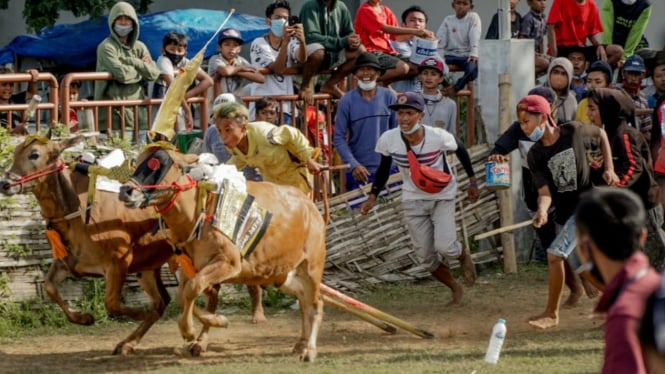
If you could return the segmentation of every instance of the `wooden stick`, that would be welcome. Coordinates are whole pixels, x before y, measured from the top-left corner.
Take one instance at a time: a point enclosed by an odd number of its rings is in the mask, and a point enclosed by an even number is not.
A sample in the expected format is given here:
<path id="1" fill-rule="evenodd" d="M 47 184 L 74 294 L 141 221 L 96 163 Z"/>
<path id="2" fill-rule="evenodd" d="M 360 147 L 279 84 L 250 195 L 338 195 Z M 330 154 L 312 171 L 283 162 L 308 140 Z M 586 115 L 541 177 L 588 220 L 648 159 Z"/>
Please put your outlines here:
<path id="1" fill-rule="evenodd" d="M 533 220 L 530 219 L 519 223 L 506 226 L 483 233 L 475 236 L 474 239 L 477 240 L 483 239 L 491 236 L 524 227 L 532 224 Z"/>
<path id="2" fill-rule="evenodd" d="M 408 323 L 398 318 L 378 310 L 370 306 L 348 296 L 321 283 L 320 288 L 322 293 L 347 305 L 354 308 L 359 309 L 375 318 L 382 320 L 416 335 L 425 338 L 434 338 L 433 334 L 425 330 L 419 329 Z"/>
<path id="3" fill-rule="evenodd" d="M 396 327 L 388 323 L 378 319 L 366 313 L 359 309 L 352 308 L 341 302 L 334 299 L 327 295 L 323 295 L 323 299 L 326 305 L 332 306 L 337 309 L 351 314 L 365 321 L 370 323 L 383 330 L 391 334 L 395 334 L 397 331 Z"/>
<path id="4" fill-rule="evenodd" d="M 326 171 L 331 170 L 329 171 L 338 170 L 345 170 L 349 168 L 350 168 L 350 164 L 343 164 L 339 165 L 324 165 L 319 169 L 322 171 Z"/>

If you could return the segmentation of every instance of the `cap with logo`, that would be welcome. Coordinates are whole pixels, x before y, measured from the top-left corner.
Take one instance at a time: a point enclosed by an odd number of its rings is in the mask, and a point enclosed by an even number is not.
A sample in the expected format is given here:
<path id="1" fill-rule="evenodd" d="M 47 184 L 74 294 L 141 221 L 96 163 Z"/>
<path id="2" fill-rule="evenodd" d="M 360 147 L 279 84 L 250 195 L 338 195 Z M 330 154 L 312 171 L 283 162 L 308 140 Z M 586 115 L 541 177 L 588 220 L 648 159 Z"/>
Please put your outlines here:
<path id="1" fill-rule="evenodd" d="M 420 112 L 424 112 L 424 99 L 420 93 L 412 92 L 405 92 L 398 95 L 396 103 L 389 105 L 389 108 L 396 111 L 403 108 L 411 108 L 416 110 Z"/>
<path id="2" fill-rule="evenodd" d="M 220 32 L 218 40 L 218 44 L 225 40 L 229 39 L 236 40 L 240 45 L 244 44 L 244 40 L 238 30 L 231 28 L 227 28 L 225 29 L 224 29 Z"/>
<path id="3" fill-rule="evenodd" d="M 428 68 L 433 69 L 437 71 L 442 75 L 448 74 L 448 68 L 443 61 L 437 58 L 433 57 L 428 58 L 424 59 L 421 63 L 418 68 L 419 73 Z"/>
<path id="4" fill-rule="evenodd" d="M 647 71 L 646 70 L 645 64 L 643 58 L 638 55 L 634 54 L 626 59 L 626 60 L 623 67 L 624 71 L 637 72 L 643 73 Z"/>

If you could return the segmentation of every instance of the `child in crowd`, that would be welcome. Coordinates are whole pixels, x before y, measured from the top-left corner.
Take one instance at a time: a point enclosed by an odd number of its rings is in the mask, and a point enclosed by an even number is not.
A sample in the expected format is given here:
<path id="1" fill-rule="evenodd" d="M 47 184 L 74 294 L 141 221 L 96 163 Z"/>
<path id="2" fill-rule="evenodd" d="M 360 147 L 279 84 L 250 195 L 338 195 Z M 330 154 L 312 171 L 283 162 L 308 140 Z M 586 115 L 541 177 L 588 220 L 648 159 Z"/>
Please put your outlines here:
<path id="1" fill-rule="evenodd" d="M 639 49 L 648 47 L 648 43 L 644 35 L 647 26 L 652 12 L 652 9 L 650 0 L 604 0 L 602 3 L 600 16 L 601 16 L 603 27 L 602 41 L 603 45 L 618 45 L 623 47 L 623 53 L 622 60 L 626 59 Z"/>
<path id="2" fill-rule="evenodd" d="M 574 94 L 570 88 L 573 72 L 573 67 L 571 62 L 565 57 L 560 57 L 552 60 L 548 69 L 546 86 L 548 86 L 555 92 L 555 98 L 552 107 L 552 113 L 557 123 L 564 123 L 574 119 L 577 107 L 577 101 Z"/>
<path id="3" fill-rule="evenodd" d="M 279 105 L 275 100 L 268 96 L 264 96 L 255 103 L 255 107 L 256 113 L 255 121 L 262 121 L 277 125 L 279 122 Z"/>
<path id="4" fill-rule="evenodd" d="M 252 43 L 250 49 L 250 58 L 252 65 L 258 69 L 267 68 L 270 72 L 265 78 L 264 84 L 251 84 L 251 96 L 280 95 L 294 95 L 293 75 L 283 75 L 285 68 L 302 64 L 306 62 L 307 56 L 305 38 L 302 23 L 292 23 L 290 3 L 285 0 L 279 0 L 270 3 L 265 10 L 266 24 L 270 26 L 270 30 L 266 35 L 256 38 Z M 282 101 L 281 108 L 282 116 L 277 118 L 279 123 L 292 124 L 292 106 L 290 101 Z M 249 109 L 251 118 L 256 118 L 256 109 L 254 103 L 250 103 Z"/>
<path id="5" fill-rule="evenodd" d="M 457 107 L 455 102 L 451 99 L 443 94 L 439 87 L 445 82 L 445 76 L 447 72 L 447 68 L 442 61 L 435 58 L 427 58 L 420 64 L 418 77 L 421 82 L 423 89 L 422 93 L 424 99 L 425 107 L 423 123 L 435 127 L 442 128 L 454 135 L 457 133 L 456 123 L 457 113 Z"/>
<path id="6" fill-rule="evenodd" d="M 520 13 L 515 10 L 521 0 L 510 0 L 511 29 L 511 38 L 518 38 L 520 33 L 521 23 L 523 18 Z M 485 38 L 486 39 L 499 39 L 499 13 L 497 12 L 493 16 Z"/>
<path id="7" fill-rule="evenodd" d="M 420 6 L 414 5 L 405 10 L 401 15 L 402 23 L 403 27 L 419 29 L 425 29 L 428 21 L 428 17 L 425 11 Z M 416 47 L 415 36 L 406 36 L 398 36 L 391 40 L 391 46 L 398 54 L 403 59 L 408 59 L 411 63 Z M 411 78 L 398 81 L 391 85 L 392 89 L 398 92 L 418 92 L 423 89 L 417 76 Z M 437 53 L 435 57 L 442 59 Z"/>
<path id="8" fill-rule="evenodd" d="M 265 77 L 260 73 L 244 58 L 240 54 L 244 40 L 239 32 L 232 28 L 228 28 L 221 31 L 218 40 L 218 50 L 220 53 L 210 58 L 208 66 L 208 73 L 213 79 L 213 97 L 217 97 L 222 93 L 231 93 L 235 95 L 246 94 L 250 92 L 243 92 L 244 88 L 248 87 L 248 82 L 265 83 Z"/>
<path id="9" fill-rule="evenodd" d="M 586 89 L 587 93 L 592 90 L 598 88 L 608 88 L 610 85 L 612 74 L 612 70 L 608 63 L 600 60 L 592 63 L 588 70 L 586 80 Z M 585 124 L 592 124 L 592 121 L 588 117 L 588 100 L 585 96 L 578 104 L 575 120 Z"/>
<path id="10" fill-rule="evenodd" d="M 25 71 L 32 76 L 32 80 L 28 83 L 28 87 L 26 91 L 22 91 L 14 94 L 14 84 L 10 82 L 4 82 L 0 83 L 0 105 L 19 104 L 26 104 L 37 92 L 36 80 L 40 71 L 33 69 Z M 10 120 L 10 112 L 2 111 L 0 114 L 0 126 L 9 129 L 12 134 L 19 135 L 27 134 L 27 129 L 25 124 L 26 118 L 24 119 L 22 114 L 12 110 Z M 0 67 L 0 74 L 13 74 L 12 70 L 4 67 Z"/>
<path id="11" fill-rule="evenodd" d="M 482 27 L 480 18 L 478 14 L 472 11 L 473 7 L 473 0 L 455 0 L 451 3 L 456 14 L 445 17 L 436 34 L 439 39 L 439 53 L 444 56 L 446 64 L 456 66 L 464 71 L 464 75 L 458 79 L 454 87 L 454 92 L 460 91 L 470 82 L 476 80 L 478 73 L 478 51 L 481 32 Z"/>
<path id="12" fill-rule="evenodd" d="M 586 49 L 581 47 L 570 47 L 567 57 L 571 62 L 573 67 L 573 75 L 570 87 L 574 94 L 578 103 L 584 98 L 586 91 L 586 79 L 587 73 L 586 71 L 589 66 L 589 60 L 586 54 Z"/>
<path id="13" fill-rule="evenodd" d="M 427 39 L 434 39 L 434 33 L 424 28 L 399 27 L 394 13 L 386 6 L 380 4 L 381 0 L 369 0 L 358 7 L 354 23 L 354 28 L 367 52 L 376 54 L 384 72 L 379 79 L 379 82 L 386 86 L 399 80 L 415 76 L 416 67 L 411 66 L 398 58 L 396 51 L 392 48 L 390 38 L 398 36 L 417 36 Z"/>
<path id="14" fill-rule="evenodd" d="M 69 113 L 67 117 L 68 121 L 68 125 L 70 133 L 74 133 L 79 131 L 80 127 L 80 121 L 78 115 L 79 111 L 83 109 L 79 107 L 78 108 L 69 106 Z M 81 81 L 72 81 L 69 85 L 69 102 L 82 101 L 88 101 L 84 98 L 80 100 L 80 93 Z M 94 124 L 85 123 L 85 125 L 89 126 Z"/>
<path id="15" fill-rule="evenodd" d="M 547 0 L 526 0 L 530 10 L 523 18 L 521 22 L 519 36 L 521 38 L 534 39 L 535 47 L 535 68 L 537 76 L 545 72 L 548 68 L 551 58 L 546 55 L 544 40 L 547 30 L 547 25 L 545 17 L 545 12 L 547 5 Z"/>
<path id="16" fill-rule="evenodd" d="M 641 84 L 646 72 L 644 61 L 639 55 L 632 55 L 626 60 L 622 70 L 623 82 L 615 87 L 622 90 L 632 98 L 635 104 L 635 118 L 631 120 L 633 127 L 639 129 L 648 141 L 650 138 L 652 122 L 651 115 L 652 111 L 648 106 L 647 98 L 641 93 Z"/>
<path id="17" fill-rule="evenodd" d="M 616 66 L 623 54 L 623 49 L 617 45 L 611 45 L 604 47 L 601 42 L 601 37 L 603 29 L 598 8 L 594 0 L 554 0 L 550 9 L 547 22 L 548 28 L 548 43 L 551 56 L 567 56 L 569 47 L 587 47 L 587 40 L 591 45 L 589 55 L 595 55 L 598 59 L 609 62 L 611 66 Z"/>
<path id="18" fill-rule="evenodd" d="M 186 58 L 188 41 L 185 35 L 175 32 L 169 32 L 164 36 L 162 44 L 161 53 L 156 62 L 160 74 L 153 87 L 152 97 L 156 99 L 160 99 L 164 97 L 169 86 L 173 83 L 181 68 L 185 67 L 190 60 Z M 196 74 L 196 79 L 199 83 L 193 87 L 188 88 L 183 101 L 178 111 L 178 116 L 173 130 L 177 133 L 192 130 L 194 124 L 192 110 L 191 106 L 187 103 L 187 99 L 200 95 L 213 85 L 213 79 L 200 68 L 199 68 Z"/>

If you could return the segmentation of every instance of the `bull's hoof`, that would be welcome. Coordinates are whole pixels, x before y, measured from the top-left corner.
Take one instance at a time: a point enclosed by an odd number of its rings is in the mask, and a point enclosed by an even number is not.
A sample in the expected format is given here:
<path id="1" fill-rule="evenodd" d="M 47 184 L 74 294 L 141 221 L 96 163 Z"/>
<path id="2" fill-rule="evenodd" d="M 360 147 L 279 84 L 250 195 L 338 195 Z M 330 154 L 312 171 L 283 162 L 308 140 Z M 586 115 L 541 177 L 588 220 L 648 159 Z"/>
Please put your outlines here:
<path id="1" fill-rule="evenodd" d="M 119 355 L 126 356 L 134 353 L 134 345 L 132 344 L 121 342 L 115 348 L 113 352 L 113 355 Z"/>
<path id="2" fill-rule="evenodd" d="M 95 321 L 94 317 L 90 314 L 86 313 L 80 313 L 76 312 L 71 315 L 70 321 L 75 324 L 87 326 L 93 325 Z"/>
<path id="3" fill-rule="evenodd" d="M 294 347 L 292 351 L 293 353 L 297 353 L 301 355 L 301 356 L 304 355 L 305 349 L 306 351 L 307 344 L 305 340 L 299 340 L 294 346 Z"/>
<path id="4" fill-rule="evenodd" d="M 205 351 L 205 347 L 203 347 L 197 342 L 185 343 L 182 347 L 177 347 L 173 350 L 175 354 L 180 357 L 187 358 L 200 357 L 201 353 Z"/>
<path id="5" fill-rule="evenodd" d="M 184 322 L 182 319 L 178 322 L 178 326 L 182 337 L 185 341 L 190 342 L 194 340 L 195 338 L 194 334 L 194 330 L 192 324 L 185 321 Z"/>
<path id="6" fill-rule="evenodd" d="M 215 315 L 213 314 L 201 320 L 202 323 L 207 324 L 211 327 L 223 328 L 227 328 L 229 324 L 229 320 L 224 316 L 220 315 Z"/>
<path id="7" fill-rule="evenodd" d="M 300 359 L 303 362 L 314 362 L 316 358 L 317 354 L 317 353 L 315 349 L 305 349 L 303 353 L 301 354 Z"/>

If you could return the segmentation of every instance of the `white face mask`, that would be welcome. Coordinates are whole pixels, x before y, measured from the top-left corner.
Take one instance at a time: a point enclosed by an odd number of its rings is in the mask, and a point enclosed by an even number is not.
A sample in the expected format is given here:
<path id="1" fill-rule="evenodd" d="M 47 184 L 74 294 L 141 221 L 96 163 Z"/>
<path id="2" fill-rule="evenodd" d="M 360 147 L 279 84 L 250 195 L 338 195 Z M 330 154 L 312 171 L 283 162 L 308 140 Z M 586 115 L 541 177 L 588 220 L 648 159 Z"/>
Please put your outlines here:
<path id="1" fill-rule="evenodd" d="M 358 80 L 358 88 L 359 88 L 363 91 L 368 91 L 373 90 L 376 86 L 377 83 L 376 80 L 368 81 L 370 82 L 365 82 L 361 80 Z"/>
<path id="2" fill-rule="evenodd" d="M 637 0 L 621 0 L 623 4 L 627 5 L 631 5 L 635 4 Z"/>
<path id="3" fill-rule="evenodd" d="M 116 33 L 121 37 L 124 37 L 128 35 L 132 32 L 133 28 L 132 24 L 127 26 L 121 25 L 114 25 L 113 28 Z"/>

